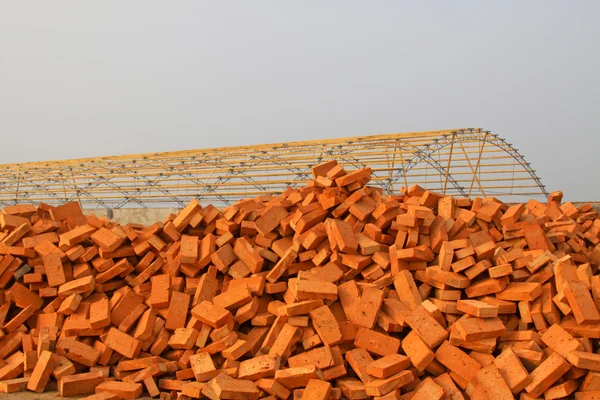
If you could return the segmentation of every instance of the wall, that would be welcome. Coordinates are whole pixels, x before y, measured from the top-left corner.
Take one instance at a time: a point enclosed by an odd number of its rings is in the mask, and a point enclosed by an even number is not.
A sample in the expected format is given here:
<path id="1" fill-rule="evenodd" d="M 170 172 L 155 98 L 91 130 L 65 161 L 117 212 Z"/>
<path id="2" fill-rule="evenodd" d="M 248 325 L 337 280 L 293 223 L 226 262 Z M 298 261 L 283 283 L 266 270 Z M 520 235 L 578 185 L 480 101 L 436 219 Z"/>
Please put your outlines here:
<path id="1" fill-rule="evenodd" d="M 153 223 L 163 221 L 171 213 L 176 213 L 180 210 L 176 208 L 155 208 L 151 209 L 149 208 L 145 209 L 141 208 L 132 209 L 84 209 L 84 214 L 94 214 L 99 217 L 106 216 L 112 220 L 121 224 L 134 223 L 146 225 L 152 225 Z"/>

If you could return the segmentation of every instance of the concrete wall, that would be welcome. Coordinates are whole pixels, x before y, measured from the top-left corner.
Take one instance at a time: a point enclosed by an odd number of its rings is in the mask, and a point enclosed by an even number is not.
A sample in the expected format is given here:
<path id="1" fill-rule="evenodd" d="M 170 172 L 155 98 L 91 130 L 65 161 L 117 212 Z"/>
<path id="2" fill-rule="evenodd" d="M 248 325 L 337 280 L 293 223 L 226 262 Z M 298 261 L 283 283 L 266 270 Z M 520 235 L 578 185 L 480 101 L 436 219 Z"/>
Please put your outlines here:
<path id="1" fill-rule="evenodd" d="M 96 209 L 85 209 L 84 214 L 94 214 L 99 217 L 105 216 L 116 222 L 121 224 L 134 223 L 146 225 L 152 225 L 153 223 L 162 221 L 171 213 L 176 214 L 180 209 L 174 208 L 160 208 L 146 209 L 140 208 L 132 209 L 103 209 L 100 208 Z"/>

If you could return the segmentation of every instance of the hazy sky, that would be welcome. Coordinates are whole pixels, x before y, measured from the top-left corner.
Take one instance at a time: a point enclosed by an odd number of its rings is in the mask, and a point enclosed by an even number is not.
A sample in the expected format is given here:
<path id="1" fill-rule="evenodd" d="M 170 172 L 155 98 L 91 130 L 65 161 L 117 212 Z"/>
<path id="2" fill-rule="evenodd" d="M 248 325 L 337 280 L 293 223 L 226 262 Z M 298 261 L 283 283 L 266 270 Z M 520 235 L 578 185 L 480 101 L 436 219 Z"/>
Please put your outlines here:
<path id="1" fill-rule="evenodd" d="M 524 154 L 550 190 L 562 189 L 572 200 L 600 200 L 598 161 L 600 150 L 600 1 L 228 1 L 0 1 L 0 163 L 5 163 L 335 137 L 465 127 L 483 127 L 505 138 Z"/>

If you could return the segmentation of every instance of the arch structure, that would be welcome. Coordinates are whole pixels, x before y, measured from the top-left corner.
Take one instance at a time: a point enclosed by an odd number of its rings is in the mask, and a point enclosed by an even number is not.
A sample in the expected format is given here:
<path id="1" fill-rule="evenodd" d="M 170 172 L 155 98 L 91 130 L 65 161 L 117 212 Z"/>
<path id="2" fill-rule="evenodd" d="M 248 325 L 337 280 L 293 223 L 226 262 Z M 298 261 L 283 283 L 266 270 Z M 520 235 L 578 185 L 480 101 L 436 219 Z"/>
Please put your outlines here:
<path id="1" fill-rule="evenodd" d="M 115 156 L 57 161 L 50 161 L 0 165 L 0 206 L 22 203 L 45 203 L 56 205 L 76 200 L 85 208 L 141 208 L 182 207 L 192 199 L 222 207 L 229 205 L 242 198 L 281 193 L 288 187 L 302 186 L 311 178 L 311 166 L 334 159 L 338 160 L 347 170 L 369 167 L 373 169 L 373 180 L 368 184 L 382 187 L 387 194 L 397 193 L 402 186 L 407 187 L 418 184 L 432 191 L 457 196 L 497 197 L 507 202 L 515 202 L 532 197 L 547 197 L 548 193 L 537 174 L 516 148 L 495 134 L 478 128 L 364 136 L 321 140 Z"/>

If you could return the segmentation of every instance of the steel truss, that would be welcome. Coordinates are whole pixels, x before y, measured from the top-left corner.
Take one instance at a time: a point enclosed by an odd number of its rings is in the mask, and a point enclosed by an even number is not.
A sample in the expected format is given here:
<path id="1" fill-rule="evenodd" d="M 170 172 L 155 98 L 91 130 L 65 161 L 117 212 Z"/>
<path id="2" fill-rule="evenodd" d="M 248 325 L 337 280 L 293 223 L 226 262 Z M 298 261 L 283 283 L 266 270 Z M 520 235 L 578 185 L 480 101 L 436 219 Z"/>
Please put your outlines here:
<path id="1" fill-rule="evenodd" d="M 465 129 L 367 136 L 321 140 L 157 153 L 0 165 L 0 205 L 43 202 L 55 205 L 78 200 L 85 208 L 115 208 L 182 207 L 193 198 L 222 207 L 233 203 L 242 198 L 281 193 L 288 187 L 299 187 L 312 178 L 310 172 L 312 166 L 335 158 L 348 170 L 370 166 L 373 170 L 373 178 L 370 184 L 382 187 L 388 193 L 397 193 L 401 186 L 420 185 L 434 191 L 459 196 L 495 196 L 507 201 L 518 201 L 528 197 L 549 195 L 540 179 L 518 150 L 497 135 L 483 129 Z"/>

